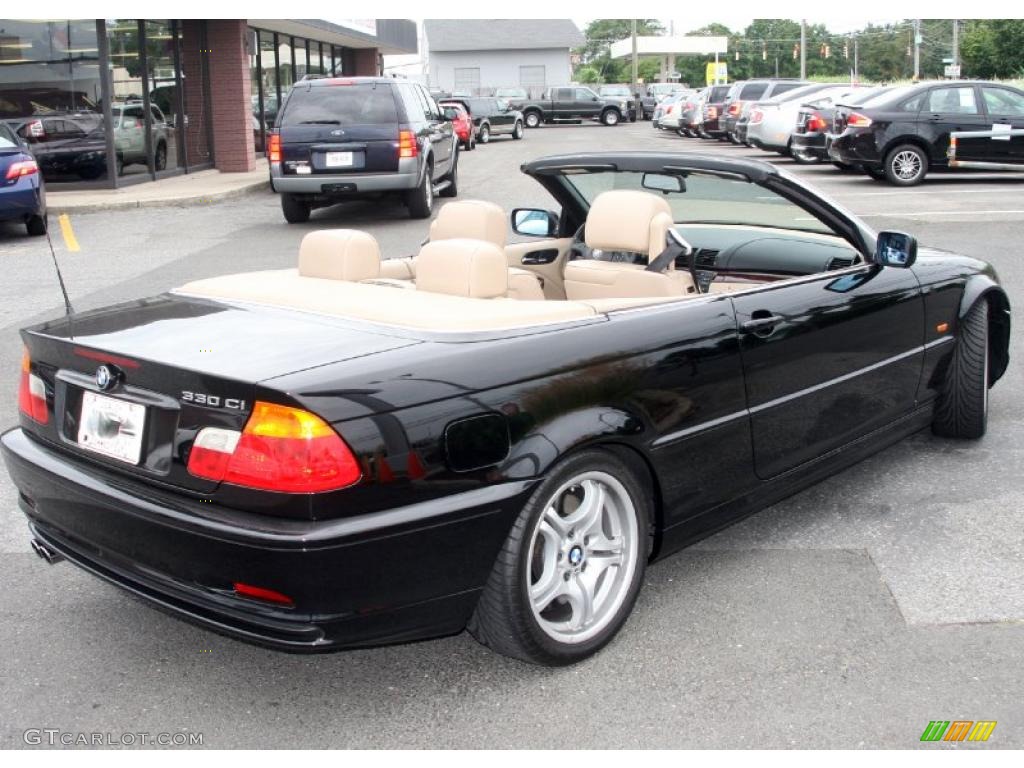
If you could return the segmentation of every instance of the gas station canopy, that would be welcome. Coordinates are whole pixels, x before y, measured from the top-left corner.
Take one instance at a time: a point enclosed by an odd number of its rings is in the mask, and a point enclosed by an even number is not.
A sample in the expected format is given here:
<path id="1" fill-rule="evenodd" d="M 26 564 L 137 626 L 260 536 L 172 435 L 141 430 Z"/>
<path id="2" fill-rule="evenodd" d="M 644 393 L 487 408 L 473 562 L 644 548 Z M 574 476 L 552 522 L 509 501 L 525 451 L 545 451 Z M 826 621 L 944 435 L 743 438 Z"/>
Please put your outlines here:
<path id="1" fill-rule="evenodd" d="M 721 36 L 645 36 L 636 38 L 638 56 L 668 56 L 688 54 L 707 55 L 727 53 L 727 37 Z M 611 44 L 610 53 L 612 58 L 624 58 L 632 55 L 632 41 L 630 37 Z"/>

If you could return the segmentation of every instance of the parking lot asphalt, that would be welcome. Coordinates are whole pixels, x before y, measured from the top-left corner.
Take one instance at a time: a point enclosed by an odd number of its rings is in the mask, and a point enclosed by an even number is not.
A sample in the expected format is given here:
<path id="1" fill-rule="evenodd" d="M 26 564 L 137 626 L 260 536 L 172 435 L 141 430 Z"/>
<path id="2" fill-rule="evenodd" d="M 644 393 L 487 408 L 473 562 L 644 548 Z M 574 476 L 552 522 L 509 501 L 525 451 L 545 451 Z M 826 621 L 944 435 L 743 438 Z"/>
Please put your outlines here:
<path id="1" fill-rule="evenodd" d="M 33 555 L 14 489 L 3 472 L 0 482 L 0 747 L 22 747 L 25 728 L 56 728 L 72 732 L 200 732 L 206 747 L 914 747 L 962 749 L 1024 747 L 1024 431 L 1024 350 L 1014 330 L 1009 371 L 993 390 L 988 435 L 976 443 L 947 441 L 923 432 L 652 567 L 634 613 L 617 640 L 596 657 L 570 669 L 539 669 L 489 653 L 465 635 L 423 643 L 313 657 L 287 656 L 222 638 L 164 615 L 66 563 L 52 568 Z M 547 193 L 517 170 L 522 162 L 544 155 L 610 149 L 712 152 L 765 159 L 801 176 L 877 228 L 908 230 L 922 242 L 993 262 L 1016 308 L 1024 305 L 1024 174 L 933 174 L 918 188 L 900 189 L 824 165 L 798 166 L 788 159 L 718 142 L 683 139 L 638 123 L 610 128 L 594 125 L 545 127 L 527 132 L 524 141 L 497 140 L 460 158 L 460 199 L 481 198 L 511 207 L 549 205 Z M 358 227 L 374 234 L 386 256 L 412 255 L 427 235 L 428 221 L 410 221 L 401 205 L 359 201 L 316 212 L 307 225 L 286 225 L 274 194 L 262 192 L 213 204 L 79 214 L 71 218 L 81 250 L 67 253 L 54 226 L 54 244 L 76 310 L 159 293 L 196 277 L 294 265 L 301 236 L 318 227 Z M 24 238 L 22 228 L 0 225 L 0 378 L 10 395 L 0 399 L 0 427 L 14 425 L 20 327 L 64 312 L 45 240 Z M 987 744 L 921 744 L 918 739 L 930 720 L 998 720 Z"/>

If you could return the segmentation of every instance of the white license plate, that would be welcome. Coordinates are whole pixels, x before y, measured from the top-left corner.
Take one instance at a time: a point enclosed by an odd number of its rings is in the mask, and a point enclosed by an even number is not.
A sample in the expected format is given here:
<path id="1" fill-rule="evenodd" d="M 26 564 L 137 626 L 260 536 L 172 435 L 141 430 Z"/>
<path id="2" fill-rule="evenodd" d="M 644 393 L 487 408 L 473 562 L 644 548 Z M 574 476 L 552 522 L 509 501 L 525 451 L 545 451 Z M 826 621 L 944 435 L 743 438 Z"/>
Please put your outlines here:
<path id="1" fill-rule="evenodd" d="M 139 464 L 145 420 L 145 406 L 136 404 L 86 391 L 83 395 L 77 440 L 80 447 L 130 464 Z"/>
<path id="2" fill-rule="evenodd" d="M 325 152 L 325 166 L 329 168 L 346 167 L 351 167 L 353 164 L 353 152 Z"/>

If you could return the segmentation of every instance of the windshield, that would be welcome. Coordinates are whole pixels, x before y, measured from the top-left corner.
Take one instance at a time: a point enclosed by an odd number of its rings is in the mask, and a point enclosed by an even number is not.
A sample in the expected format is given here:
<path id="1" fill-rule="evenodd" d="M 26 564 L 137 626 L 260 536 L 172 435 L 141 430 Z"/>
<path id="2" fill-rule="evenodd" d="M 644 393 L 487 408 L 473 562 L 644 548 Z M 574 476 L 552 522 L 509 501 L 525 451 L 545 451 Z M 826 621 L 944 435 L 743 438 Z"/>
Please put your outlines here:
<path id="1" fill-rule="evenodd" d="M 683 172 L 684 184 L 683 191 L 665 193 L 649 189 L 656 184 L 655 178 L 664 179 L 660 174 L 649 174 L 646 188 L 643 173 L 637 172 L 600 171 L 596 172 L 570 172 L 563 175 L 564 181 L 587 202 L 588 207 L 600 193 L 611 190 L 637 190 L 660 195 L 669 203 L 676 224 L 714 224 L 751 226 L 835 235 L 833 231 L 807 211 L 767 188 L 742 179 L 697 172 Z"/>
<path id="2" fill-rule="evenodd" d="M 0 124 L 0 149 L 18 148 L 20 146 L 9 127 L 1 122 Z"/>
<path id="3" fill-rule="evenodd" d="M 331 85 L 318 87 L 296 86 L 289 95 L 281 122 L 282 127 L 310 124 L 354 125 L 397 123 L 398 119 L 392 89 L 389 84 L 369 84 Z"/>

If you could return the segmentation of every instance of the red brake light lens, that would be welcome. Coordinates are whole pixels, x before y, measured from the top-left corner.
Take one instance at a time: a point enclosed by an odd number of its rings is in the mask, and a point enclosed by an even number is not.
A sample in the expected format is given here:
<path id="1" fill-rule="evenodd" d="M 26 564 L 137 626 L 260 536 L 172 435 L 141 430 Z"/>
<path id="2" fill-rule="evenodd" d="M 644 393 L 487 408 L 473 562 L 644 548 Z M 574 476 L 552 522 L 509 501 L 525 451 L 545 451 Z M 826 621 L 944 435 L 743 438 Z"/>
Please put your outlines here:
<path id="1" fill-rule="evenodd" d="M 419 150 L 415 135 L 412 131 L 406 130 L 400 130 L 399 135 L 398 154 L 399 158 L 414 158 L 418 156 Z"/>
<path id="2" fill-rule="evenodd" d="M 707 115 L 708 119 L 716 119 L 718 115 L 718 108 L 714 106 L 708 106 L 706 112 L 707 110 Z"/>
<path id="3" fill-rule="evenodd" d="M 242 432 L 217 428 L 204 428 L 197 436 L 189 456 L 188 471 L 195 476 L 258 489 L 289 493 L 317 493 L 341 489 L 357 482 L 362 474 L 357 460 L 340 436 L 324 421 L 312 413 L 296 408 L 257 401 Z"/>
<path id="4" fill-rule="evenodd" d="M 847 119 L 847 125 L 853 127 L 867 127 L 871 125 L 873 121 L 868 117 L 859 113 L 851 113 Z"/>
<path id="5" fill-rule="evenodd" d="M 733 116 L 739 115 L 742 107 L 740 102 L 734 102 L 729 105 L 728 109 L 728 113 Z"/>
<path id="6" fill-rule="evenodd" d="M 26 160 L 12 163 L 8 168 L 5 176 L 6 180 L 10 180 L 37 173 L 39 169 L 35 160 Z"/>
<path id="7" fill-rule="evenodd" d="M 824 131 L 828 128 L 826 122 L 819 112 L 814 112 L 807 118 L 805 129 L 808 132 L 819 132 Z"/>
<path id="8" fill-rule="evenodd" d="M 274 163 L 281 163 L 281 138 L 279 133 L 270 133 L 268 136 L 268 154 L 269 162 Z"/>
<path id="9" fill-rule="evenodd" d="M 37 376 L 31 373 L 31 362 L 28 350 L 24 348 L 21 365 L 18 399 L 19 410 L 33 420 L 40 424 L 46 424 L 48 420 L 48 413 L 45 386 L 44 382 Z"/>
<path id="10" fill-rule="evenodd" d="M 754 110 L 750 116 L 749 121 L 750 124 L 758 124 L 763 120 L 764 114 L 761 110 Z"/>

